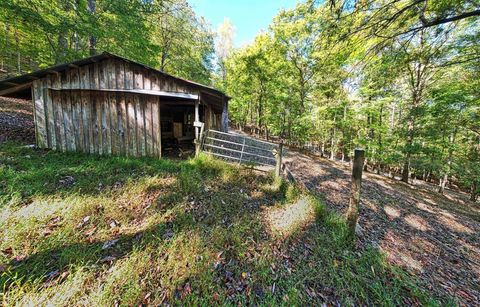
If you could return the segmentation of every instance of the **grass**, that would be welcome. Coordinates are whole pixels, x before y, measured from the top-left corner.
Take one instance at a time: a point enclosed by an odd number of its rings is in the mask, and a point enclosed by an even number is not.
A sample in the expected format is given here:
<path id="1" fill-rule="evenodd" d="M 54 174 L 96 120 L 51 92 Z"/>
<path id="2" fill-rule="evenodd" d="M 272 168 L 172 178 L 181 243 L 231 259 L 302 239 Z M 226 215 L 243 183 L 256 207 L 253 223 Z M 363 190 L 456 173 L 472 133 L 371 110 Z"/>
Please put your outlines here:
<path id="1" fill-rule="evenodd" d="M 272 175 L 230 165 L 206 156 L 179 162 L 164 160 L 109 157 L 37 150 L 9 142 L 0 146 L 0 281 L 2 305 L 118 305 L 126 306 L 142 304 L 227 304 L 296 305 L 328 303 L 380 305 L 437 304 L 416 281 L 399 269 L 389 265 L 377 249 L 355 250 L 346 238 L 346 226 L 341 218 L 327 211 L 316 195 L 308 195 L 286 182 L 273 179 Z M 270 227 L 269 217 L 298 218 L 291 206 L 306 201 L 303 214 L 284 232 Z M 282 215 L 282 210 L 288 207 L 290 213 Z"/>

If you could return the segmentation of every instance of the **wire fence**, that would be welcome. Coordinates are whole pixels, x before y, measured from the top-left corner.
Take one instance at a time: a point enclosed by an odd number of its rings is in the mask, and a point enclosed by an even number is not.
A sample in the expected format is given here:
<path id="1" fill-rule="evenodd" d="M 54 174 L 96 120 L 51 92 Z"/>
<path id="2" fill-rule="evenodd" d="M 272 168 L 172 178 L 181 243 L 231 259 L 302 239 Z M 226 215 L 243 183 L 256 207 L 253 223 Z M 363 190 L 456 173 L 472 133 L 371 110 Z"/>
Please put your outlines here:
<path id="1" fill-rule="evenodd" d="M 267 166 L 272 167 L 276 165 L 276 161 L 275 154 L 278 150 L 279 146 L 276 144 L 263 141 L 241 135 L 222 132 L 214 130 L 208 130 L 203 137 L 203 141 L 202 146 L 203 150 L 208 152 L 217 157 L 232 162 L 243 164 Z"/>

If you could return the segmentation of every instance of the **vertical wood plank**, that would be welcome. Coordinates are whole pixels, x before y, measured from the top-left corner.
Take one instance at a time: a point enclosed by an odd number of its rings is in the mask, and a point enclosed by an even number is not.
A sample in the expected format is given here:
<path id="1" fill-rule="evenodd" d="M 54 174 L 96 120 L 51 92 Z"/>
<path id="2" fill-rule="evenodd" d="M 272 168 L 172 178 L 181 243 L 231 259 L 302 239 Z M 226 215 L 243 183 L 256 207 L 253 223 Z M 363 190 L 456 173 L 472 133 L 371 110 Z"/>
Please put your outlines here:
<path id="1" fill-rule="evenodd" d="M 112 133 L 111 124 L 111 114 L 109 104 L 109 97 L 108 93 L 103 93 L 100 96 L 102 100 L 101 104 L 102 106 L 102 137 L 104 137 L 105 138 L 104 143 L 104 153 L 111 155 L 112 153 L 112 142 L 111 137 Z"/>
<path id="2" fill-rule="evenodd" d="M 144 105 L 143 100 L 144 96 L 136 95 L 134 96 L 135 106 L 137 133 L 137 154 L 140 156 L 145 156 L 145 132 L 144 109 Z"/>
<path id="3" fill-rule="evenodd" d="M 144 84 L 143 79 L 143 73 L 141 69 L 138 66 L 134 66 L 133 70 L 134 72 L 134 88 L 137 89 L 143 89 Z"/>
<path id="4" fill-rule="evenodd" d="M 153 146 L 152 129 L 152 103 L 154 96 L 146 96 L 145 99 L 145 125 L 146 147 L 146 155 L 149 156 L 153 156 L 154 154 Z"/>
<path id="5" fill-rule="evenodd" d="M 125 89 L 132 89 L 135 87 L 133 86 L 134 80 L 134 76 L 133 69 L 131 64 L 126 63 L 124 64 L 125 74 Z"/>
<path id="6" fill-rule="evenodd" d="M 136 128 L 135 105 L 133 100 L 133 96 L 129 94 L 126 94 L 127 113 L 128 123 L 128 136 L 129 144 L 128 149 L 129 155 L 133 156 L 137 156 L 137 145 Z"/>
<path id="7" fill-rule="evenodd" d="M 75 141 L 75 147 L 77 151 L 83 151 L 83 132 L 82 125 L 83 127 L 81 108 L 77 98 L 80 93 L 79 91 L 70 91 L 70 96 L 72 111 L 72 115 L 73 133 Z"/>
<path id="8" fill-rule="evenodd" d="M 88 64 L 89 70 L 89 81 L 88 85 L 90 89 L 100 89 L 100 83 L 99 79 L 100 71 L 99 73 L 101 62 L 100 63 L 96 63 L 89 65 Z"/>
<path id="9" fill-rule="evenodd" d="M 115 63 L 116 84 L 116 88 L 119 89 L 125 89 L 125 71 L 124 62 L 122 61 L 117 60 Z"/>
<path id="10" fill-rule="evenodd" d="M 128 135 L 127 116 L 125 100 L 125 95 L 122 93 L 118 93 L 117 100 L 118 119 L 119 131 L 120 138 L 121 140 L 119 144 L 120 146 L 119 150 L 121 155 L 128 155 Z"/>
<path id="11" fill-rule="evenodd" d="M 152 90 L 160 90 L 160 82 L 158 74 L 154 73 L 156 74 L 151 74 L 151 86 Z"/>
<path id="12" fill-rule="evenodd" d="M 94 93 L 96 94 L 92 94 L 92 99 L 91 104 L 93 117 L 92 117 L 94 124 L 93 130 L 94 138 L 94 144 L 95 152 L 101 155 L 104 153 L 103 148 L 103 141 L 102 128 L 101 130 L 102 124 L 102 114 L 99 101 L 100 101 L 99 94 L 100 93 Z"/>
<path id="13" fill-rule="evenodd" d="M 116 142 L 117 128 L 114 123 L 116 123 L 116 102 L 114 93 L 104 93 L 103 98 L 103 107 L 105 119 L 106 139 L 107 150 L 107 154 L 111 155 L 115 149 L 114 149 Z M 117 87 L 116 74 L 115 59 L 109 59 L 105 61 L 106 69 L 106 79 L 107 77 L 106 85 L 108 89 L 114 89 Z M 115 105 L 115 107 L 112 107 L 112 104 Z"/>
<path id="14" fill-rule="evenodd" d="M 70 91 L 66 91 L 62 92 L 62 104 L 64 124 L 65 128 L 66 150 L 69 151 L 74 151 L 76 150 L 75 143 L 75 138 L 73 130 L 72 117 L 71 105 L 70 96 Z"/>
<path id="15" fill-rule="evenodd" d="M 152 124 L 152 134 L 153 152 L 152 156 L 154 156 L 159 157 L 161 153 L 160 150 L 160 143 L 159 132 L 160 128 L 159 113 L 159 97 L 153 97 L 153 101 L 151 106 Z"/>
<path id="16" fill-rule="evenodd" d="M 80 97 L 81 99 L 82 119 L 83 125 L 83 133 L 84 145 L 83 150 L 87 153 L 95 153 L 94 144 L 93 124 L 92 113 L 92 104 L 91 97 L 93 94 L 88 91 L 81 91 Z M 95 81 L 98 78 L 95 74 L 95 69 L 94 65 L 85 65 L 80 68 L 80 85 L 82 89 L 87 89 L 96 88 Z"/>
<path id="17" fill-rule="evenodd" d="M 143 69 L 143 89 L 145 89 L 150 90 L 152 87 L 151 77 L 150 76 L 152 75 L 149 70 Z"/>
<path id="18" fill-rule="evenodd" d="M 161 158 L 162 156 L 162 148 L 161 143 L 162 145 L 161 132 L 161 124 L 160 126 L 161 120 L 161 99 L 160 97 L 156 97 L 158 108 L 157 106 L 158 111 L 155 116 L 156 116 L 156 120 L 158 123 L 158 128 L 156 132 L 158 141 L 158 150 L 157 148 L 158 153 L 158 157 Z"/>
<path id="19" fill-rule="evenodd" d="M 45 129 L 44 118 L 43 114 L 44 114 L 43 100 L 42 100 L 40 87 L 41 81 L 37 80 L 32 83 L 32 97 L 34 101 L 34 113 L 35 129 L 36 143 L 37 147 L 42 148 L 44 143 L 43 138 L 43 134 L 42 129 Z"/>
<path id="20" fill-rule="evenodd" d="M 55 129 L 57 149 L 63 152 L 66 151 L 66 144 L 64 128 L 63 122 L 62 103 L 61 92 L 57 91 L 52 91 L 52 102 L 54 110 L 55 124 Z M 52 81 L 52 87 L 57 88 L 61 88 L 61 74 L 51 75 Z"/>
<path id="21" fill-rule="evenodd" d="M 70 123 L 71 113 L 71 109 L 69 96 L 68 89 L 71 88 L 70 81 L 70 69 L 68 69 L 61 73 L 61 88 L 65 90 L 61 92 L 61 102 L 62 100 L 61 106 L 63 118 L 62 120 L 64 128 L 65 151 L 72 151 L 72 136 L 71 132 L 72 132 Z"/>
<path id="22" fill-rule="evenodd" d="M 107 60 L 94 64 L 98 64 L 98 79 L 99 87 L 100 89 L 104 89 L 108 88 L 108 79 L 107 75 L 108 65 L 108 60 Z"/>
<path id="23" fill-rule="evenodd" d="M 69 84 L 66 85 L 66 87 L 72 89 L 72 88 L 75 89 L 79 88 L 80 84 L 80 82 L 79 77 L 80 79 L 79 73 L 79 69 L 77 68 L 73 68 L 68 70 L 69 78 Z"/>
<path id="24" fill-rule="evenodd" d="M 111 142 L 111 153 L 115 155 L 117 155 L 121 152 L 119 150 L 121 139 L 119 131 L 118 117 L 117 102 L 117 97 L 116 93 L 110 93 L 108 94 L 109 98 L 108 101 L 110 117 Z"/>
<path id="25" fill-rule="evenodd" d="M 72 136 L 74 139 L 75 146 L 75 150 L 79 151 L 83 151 L 83 145 L 84 141 L 83 134 L 83 123 L 82 116 L 81 99 L 78 99 L 82 92 L 74 90 L 69 91 L 71 110 L 71 118 L 73 130 L 72 132 Z M 76 89 L 80 87 L 80 83 L 81 74 L 79 69 L 73 69 L 69 71 L 70 75 L 70 87 Z"/>
<path id="26" fill-rule="evenodd" d="M 53 104 L 52 97 L 52 91 L 49 89 L 52 85 L 51 76 L 49 75 L 44 78 L 43 86 L 44 88 L 44 97 L 46 104 L 46 109 L 48 132 L 48 144 L 49 148 L 56 150 L 56 140 L 55 117 Z"/>

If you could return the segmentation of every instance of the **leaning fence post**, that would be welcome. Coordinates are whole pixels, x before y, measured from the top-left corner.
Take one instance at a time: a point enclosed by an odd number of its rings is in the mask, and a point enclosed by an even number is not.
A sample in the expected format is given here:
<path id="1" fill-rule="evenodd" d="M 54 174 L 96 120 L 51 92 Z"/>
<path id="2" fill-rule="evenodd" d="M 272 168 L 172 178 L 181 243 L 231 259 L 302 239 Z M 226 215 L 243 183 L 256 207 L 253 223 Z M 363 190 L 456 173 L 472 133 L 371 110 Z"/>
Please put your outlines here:
<path id="1" fill-rule="evenodd" d="M 355 237 L 355 232 L 357 224 L 359 208 L 360 197 L 361 191 L 361 183 L 365 152 L 361 149 L 355 149 L 354 154 L 354 158 L 352 172 L 352 185 L 349 203 L 349 207 L 346 216 L 347 225 L 350 237 L 353 238 Z"/>
<path id="2" fill-rule="evenodd" d="M 277 152 L 276 153 L 276 160 L 275 175 L 277 178 L 280 177 L 281 171 L 282 158 L 283 150 L 283 142 L 280 142 L 278 148 Z"/>

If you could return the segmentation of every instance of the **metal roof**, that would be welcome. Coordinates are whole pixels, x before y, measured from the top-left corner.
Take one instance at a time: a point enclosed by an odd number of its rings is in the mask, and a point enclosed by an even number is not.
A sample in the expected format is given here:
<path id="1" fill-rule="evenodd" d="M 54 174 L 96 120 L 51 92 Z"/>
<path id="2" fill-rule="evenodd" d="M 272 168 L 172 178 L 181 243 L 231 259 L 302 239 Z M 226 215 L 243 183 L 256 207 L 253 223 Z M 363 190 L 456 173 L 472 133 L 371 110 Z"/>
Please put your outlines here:
<path id="1" fill-rule="evenodd" d="M 208 86 L 192 81 L 180 78 L 166 73 L 162 71 L 133 61 L 108 52 L 103 52 L 103 53 L 79 60 L 63 64 L 40 70 L 30 73 L 6 79 L 0 81 L 0 92 L 22 85 L 26 86 L 34 80 L 38 79 L 50 74 L 63 71 L 69 68 L 91 64 L 110 58 L 114 58 L 138 65 L 148 70 L 153 71 L 200 89 L 216 94 L 218 94 L 228 99 L 231 99 L 222 92 L 212 87 Z M 19 91 L 25 89 L 24 87 L 19 89 Z"/>

